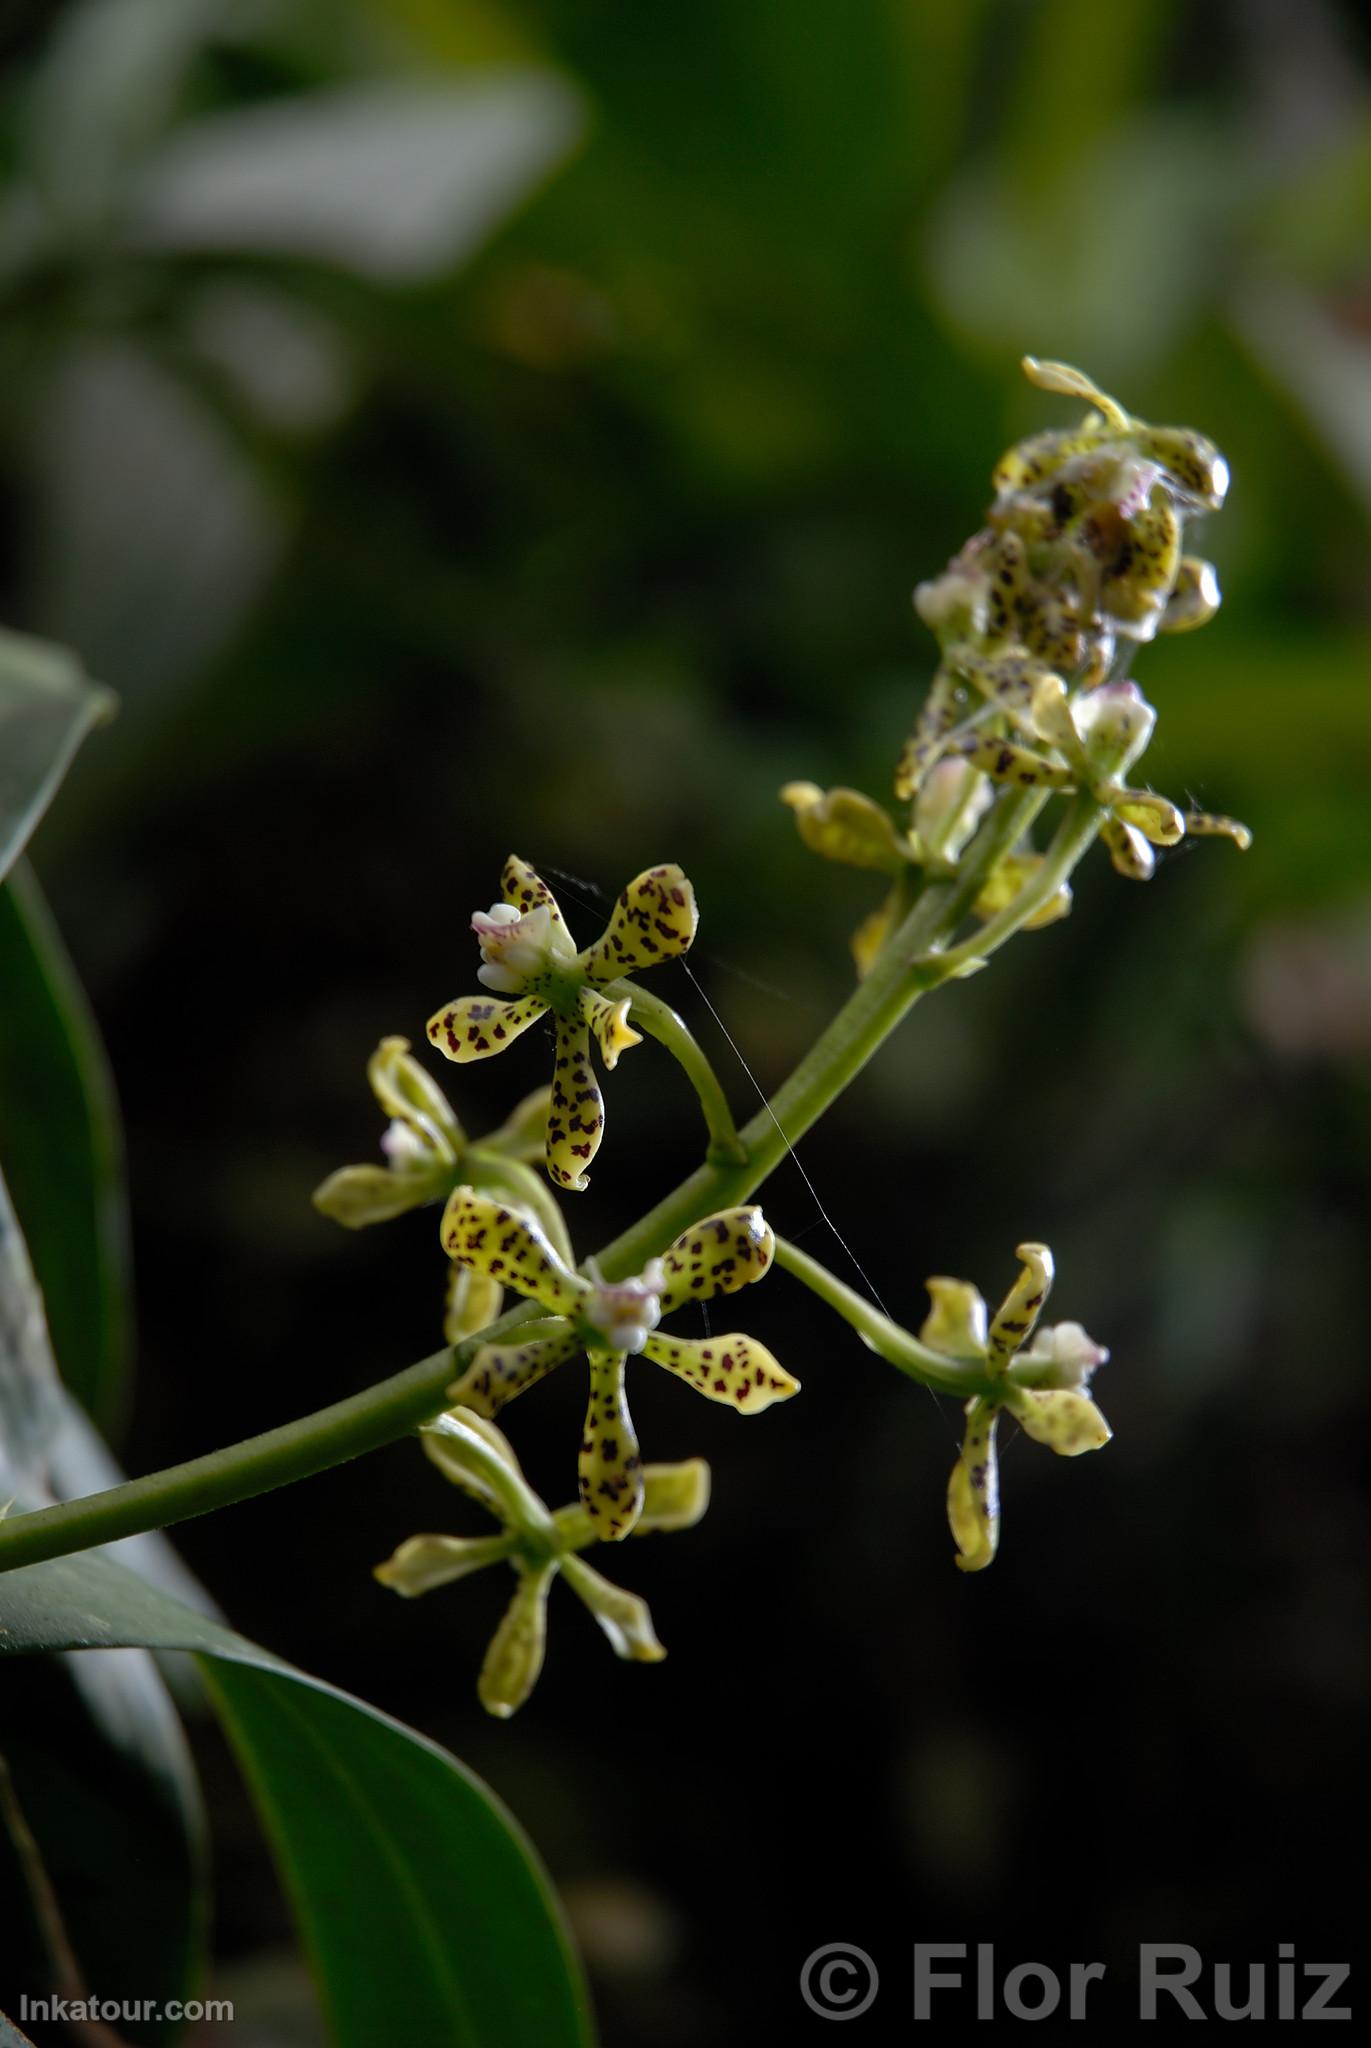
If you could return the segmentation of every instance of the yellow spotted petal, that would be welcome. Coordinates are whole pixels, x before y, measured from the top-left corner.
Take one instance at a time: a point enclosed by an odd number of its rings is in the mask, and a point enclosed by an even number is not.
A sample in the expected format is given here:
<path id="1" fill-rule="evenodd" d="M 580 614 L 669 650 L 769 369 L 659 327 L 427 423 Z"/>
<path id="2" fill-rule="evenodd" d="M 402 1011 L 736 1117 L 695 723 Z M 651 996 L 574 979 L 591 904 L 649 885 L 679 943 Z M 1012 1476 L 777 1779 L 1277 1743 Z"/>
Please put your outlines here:
<path id="1" fill-rule="evenodd" d="M 443 1331 L 446 1342 L 454 1346 L 487 1327 L 500 1314 L 503 1298 L 503 1290 L 499 1281 L 454 1261 L 448 1276 Z"/>
<path id="2" fill-rule="evenodd" d="M 1035 1391 L 1018 1388 L 1009 1394 L 1009 1407 L 1026 1434 L 1061 1455 L 1069 1457 L 1100 1448 L 1109 1441 L 1112 1433 L 1100 1410 L 1088 1396 L 1075 1390 Z"/>
<path id="3" fill-rule="evenodd" d="M 1252 842 L 1251 829 L 1236 819 L 1222 815 L 1192 809 L 1185 814 L 1186 830 L 1193 836 L 1223 836 L 1229 838 L 1240 850 L 1247 851 Z"/>
<path id="4" fill-rule="evenodd" d="M 597 1040 L 606 1070 L 613 1071 L 621 1052 L 643 1042 L 640 1034 L 628 1024 L 631 998 L 613 1002 L 584 986 L 578 993 L 578 1004 L 582 1018 L 588 1023 Z"/>
<path id="5" fill-rule="evenodd" d="M 604 1127 L 603 1099 L 590 1064 L 589 1027 L 579 1018 L 575 1021 L 557 1018 L 554 1080 L 547 1127 L 546 1172 L 557 1187 L 581 1192 L 588 1184 L 586 1169 L 599 1149 Z"/>
<path id="6" fill-rule="evenodd" d="M 680 867 L 668 863 L 646 870 L 623 888 L 602 936 L 581 956 L 584 970 L 592 981 L 606 982 L 687 952 L 695 936 L 699 916 L 693 889 Z"/>
<path id="7" fill-rule="evenodd" d="M 913 797 L 921 786 L 924 776 L 939 757 L 948 736 L 963 715 L 962 690 L 945 666 L 936 674 L 913 730 L 903 747 L 896 771 L 894 786 L 896 796 L 904 800 Z"/>
<path id="8" fill-rule="evenodd" d="M 953 743 L 952 753 L 995 781 L 1014 787 L 1038 787 L 1050 789 L 1066 789 L 1074 786 L 1074 775 L 1070 769 L 1057 766 L 1030 750 L 1009 741 L 981 735 L 973 735 Z"/>
<path id="9" fill-rule="evenodd" d="M 478 1697 L 486 1711 L 499 1718 L 508 1718 L 527 1700 L 540 1676 L 545 1656 L 547 1595 L 558 1568 L 555 1560 L 520 1571 L 517 1588 L 488 1650 L 478 1681 Z"/>
<path id="10" fill-rule="evenodd" d="M 1019 1349 L 1028 1343 L 1037 1324 L 1053 1283 L 1055 1269 L 1052 1253 L 1046 1245 L 1030 1242 L 1016 1246 L 1016 1256 L 1023 1262 L 1020 1275 L 1004 1299 L 989 1326 L 988 1353 L 992 1366 L 1001 1370 Z"/>
<path id="11" fill-rule="evenodd" d="M 1112 864 L 1117 872 L 1129 880 L 1142 881 L 1150 880 L 1155 868 L 1155 858 L 1149 841 L 1137 827 L 1112 817 L 1106 820 L 1101 830 L 1101 837 L 1109 852 Z"/>
<path id="12" fill-rule="evenodd" d="M 506 861 L 501 878 L 501 889 L 504 900 L 517 908 L 521 917 L 541 907 L 548 911 L 555 944 L 561 940 L 560 951 L 571 951 L 570 936 L 555 896 L 549 887 L 530 865 L 512 854 Z"/>
<path id="13" fill-rule="evenodd" d="M 617 1656 L 631 1661 L 658 1662 L 667 1654 L 657 1637 L 649 1608 L 644 1600 L 609 1581 L 578 1557 L 563 1557 L 561 1568 L 567 1584 L 574 1590 L 594 1616 L 608 1638 Z"/>
<path id="14" fill-rule="evenodd" d="M 681 1234 L 661 1256 L 666 1278 L 659 1295 L 663 1317 L 684 1303 L 734 1291 L 761 1278 L 770 1267 L 774 1253 L 774 1236 L 759 1207 L 748 1205 L 713 1213 Z"/>
<path id="15" fill-rule="evenodd" d="M 440 1228 L 441 1241 L 450 1258 L 555 1311 L 573 1310 L 591 1290 L 588 1283 L 564 1264 L 536 1221 L 464 1185 L 454 1190 L 445 1208 Z"/>
<path id="16" fill-rule="evenodd" d="M 1180 562 L 1181 524 L 1171 503 L 1159 496 L 1158 501 L 1135 512 L 1126 522 L 1127 568 L 1105 577 L 1100 589 L 1100 608 L 1111 617 L 1132 626 L 1132 638 L 1147 638 L 1156 630 L 1175 581 Z M 1145 626 L 1148 631 L 1139 633 L 1138 626 Z"/>
<path id="17" fill-rule="evenodd" d="M 988 920 L 1010 905 L 1041 870 L 1043 859 L 1041 855 L 1010 854 L 1002 859 L 988 877 L 973 905 L 973 915 L 982 920 Z M 1030 931 L 1044 928 L 1069 914 L 1072 906 L 1072 894 L 1069 884 L 1063 883 L 1043 908 L 1025 921 L 1024 929 Z"/>
<path id="18" fill-rule="evenodd" d="M 544 1086 L 533 1091 L 521 1100 L 499 1128 L 481 1140 L 482 1149 L 501 1153 L 506 1157 L 526 1162 L 541 1161 L 545 1151 L 547 1123 L 551 1100 L 551 1086 Z"/>
<path id="19" fill-rule="evenodd" d="M 982 1570 L 994 1560 L 998 1544 L 1000 1516 L 996 1436 L 998 1409 L 996 1404 L 977 1397 L 967 1404 L 968 1423 L 961 1454 L 953 1470 L 948 1489 L 947 1506 L 949 1523 L 957 1548 L 957 1568 L 969 1572 Z"/>
<path id="20" fill-rule="evenodd" d="M 987 1311 L 984 1299 L 976 1288 L 968 1283 L 944 1276 L 932 1276 L 926 1283 L 932 1306 L 920 1332 L 921 1341 L 931 1348 L 957 1358 L 983 1357 L 987 1347 Z"/>
<path id="21" fill-rule="evenodd" d="M 743 1414 L 754 1414 L 799 1391 L 799 1384 L 757 1340 L 734 1333 L 699 1340 L 675 1339 L 656 1331 L 647 1337 L 642 1354 L 682 1379 L 696 1391 Z"/>
<path id="22" fill-rule="evenodd" d="M 1119 792 L 1113 806 L 1115 815 L 1122 823 L 1135 827 L 1151 844 L 1166 847 L 1177 845 L 1185 836 L 1185 820 L 1178 808 L 1167 799 L 1152 792 L 1126 789 Z"/>
<path id="23" fill-rule="evenodd" d="M 1189 631 L 1208 623 L 1220 607 L 1222 600 L 1217 574 L 1212 564 L 1197 557 L 1185 556 L 1180 562 L 1174 584 L 1159 623 L 1159 631 L 1169 633 Z"/>
<path id="24" fill-rule="evenodd" d="M 780 790 L 780 799 L 794 811 L 800 836 L 809 849 L 835 862 L 897 876 L 911 859 L 909 842 L 898 832 L 887 813 L 863 793 L 842 786 L 825 791 L 810 782 L 790 782 Z"/>
<path id="25" fill-rule="evenodd" d="M 510 1555 L 511 1539 L 505 1535 L 470 1539 L 439 1535 L 418 1535 L 401 1544 L 389 1559 L 374 1568 L 373 1577 L 408 1599 L 465 1577 Z"/>
<path id="26" fill-rule="evenodd" d="M 1141 427 L 1134 437 L 1136 448 L 1166 471 L 1168 477 L 1183 497 L 1205 510 L 1214 511 L 1222 507 L 1230 479 L 1229 465 L 1214 443 L 1206 437 L 1190 429 L 1159 427 Z"/>
<path id="27" fill-rule="evenodd" d="M 645 1492 L 639 1447 L 626 1402 L 624 1354 L 597 1349 L 590 1352 L 590 1391 L 578 1464 L 580 1499 L 601 1541 L 620 1541 L 630 1533 L 640 1514 Z"/>
<path id="28" fill-rule="evenodd" d="M 585 1348 L 576 1332 L 560 1318 L 528 1322 L 520 1327 L 524 1334 L 522 1341 L 482 1346 L 463 1375 L 446 1390 L 449 1402 L 471 1408 L 486 1418 L 494 1417 L 508 1402 Z"/>
<path id="29" fill-rule="evenodd" d="M 423 1174 L 399 1173 L 375 1164 L 361 1164 L 337 1169 L 312 1194 L 313 1205 L 324 1215 L 352 1230 L 391 1219 L 435 1197 L 442 1189 Z"/>
<path id="30" fill-rule="evenodd" d="M 431 1016 L 426 1027 L 429 1040 L 450 1059 L 461 1064 L 485 1058 L 502 1051 L 548 1010 L 544 998 L 535 994 L 525 994 L 510 1001 L 489 997 L 461 996 Z"/>
<path id="31" fill-rule="evenodd" d="M 367 1063 L 368 1080 L 377 1101 L 386 1116 L 407 1126 L 421 1141 L 445 1159 L 454 1160 L 465 1142 L 462 1127 L 445 1096 L 410 1053 L 408 1041 L 400 1035 L 383 1039 Z"/>

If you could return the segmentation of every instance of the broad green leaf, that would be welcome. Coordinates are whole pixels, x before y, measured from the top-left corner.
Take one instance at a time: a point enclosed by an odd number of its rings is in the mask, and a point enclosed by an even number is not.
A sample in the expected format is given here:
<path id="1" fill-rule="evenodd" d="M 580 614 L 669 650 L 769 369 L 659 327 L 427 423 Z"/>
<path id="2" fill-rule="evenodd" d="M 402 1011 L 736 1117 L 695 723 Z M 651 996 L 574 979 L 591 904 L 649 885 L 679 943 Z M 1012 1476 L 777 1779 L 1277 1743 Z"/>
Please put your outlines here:
<path id="1" fill-rule="evenodd" d="M 0 629 L 0 881 L 9 871 L 53 795 L 75 751 L 92 724 L 113 714 L 114 695 L 86 677 L 77 658 L 62 647 Z"/>
<path id="2" fill-rule="evenodd" d="M 310 1677 L 98 1556 L 86 1553 L 0 1575 L 0 1654 L 131 1644 L 196 1652 L 279 1856 L 339 2048 L 375 2048 L 379 2041 L 442 2043 L 445 2048 L 585 2048 L 593 2040 L 584 1989 L 553 1892 L 530 1847 L 493 1795 L 451 1755 L 372 1708 Z"/>
<path id="3" fill-rule="evenodd" d="M 150 1654 L 122 1647 L 90 1659 L 48 1658 L 11 1677 L 0 1696 L 0 1743 L 83 1964 L 111 1995 L 135 1997 L 149 1975 L 165 1986 L 164 1997 L 187 1995 L 198 1971 L 203 1934 L 203 1827 L 195 1776 L 166 1687 Z M 41 1297 L 0 1176 L 0 1502 L 34 1506 L 118 1477 L 89 1425 L 60 1383 L 51 1353 Z M 11 1931 L 0 1945 L 0 1967 L 15 1973 L 20 1990 L 49 1982 L 40 1933 L 25 1905 L 27 1890 L 10 1848 L 0 1837 L 0 1924 Z M 197 1593 L 163 1541 L 148 1549 L 142 1538 L 123 1551 L 131 1564 Z M 139 1890 L 130 1892 L 125 1872 L 145 1860 Z M 169 2038 L 169 2030 L 154 2028 L 134 2038 L 151 2042 Z M 4 1977 L 0 1997 L 10 1996 L 14 1983 Z"/>
<path id="4" fill-rule="evenodd" d="M 122 1179 L 122 1140 L 113 1086 L 94 1020 L 33 873 L 21 863 L 0 891 L 0 1159 L 43 1292 L 51 1340 L 65 1383 L 101 1427 L 112 1429 L 119 1417 L 130 1350 L 128 1226 Z"/>
<path id="5" fill-rule="evenodd" d="M 202 118 L 177 129 L 143 175 L 129 227 L 137 244 L 158 250 L 255 252 L 335 264 L 386 285 L 436 276 L 473 252 L 569 150 L 580 128 L 579 106 L 569 87 L 548 73 L 493 70 L 443 84 L 395 80 L 339 87 Z"/>

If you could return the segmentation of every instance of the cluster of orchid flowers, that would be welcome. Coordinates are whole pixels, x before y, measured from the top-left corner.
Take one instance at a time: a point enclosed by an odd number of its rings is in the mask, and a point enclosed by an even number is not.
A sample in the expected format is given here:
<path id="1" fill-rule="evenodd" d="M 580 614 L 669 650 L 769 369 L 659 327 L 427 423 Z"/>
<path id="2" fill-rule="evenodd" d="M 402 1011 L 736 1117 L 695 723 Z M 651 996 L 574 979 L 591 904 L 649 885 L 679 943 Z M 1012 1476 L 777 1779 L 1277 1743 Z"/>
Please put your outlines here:
<path id="1" fill-rule="evenodd" d="M 501 1525 L 493 1536 L 415 1535 L 375 1572 L 381 1582 L 410 1597 L 503 1561 L 515 1570 L 516 1590 L 486 1659 L 477 1691 L 488 1711 L 507 1716 L 527 1698 L 543 1665 L 548 1590 L 560 1574 L 595 1615 L 619 1656 L 649 1662 L 665 1655 L 642 1600 L 598 1575 L 579 1554 L 592 1544 L 692 1526 L 708 1506 L 705 1464 L 644 1465 L 627 1402 L 627 1359 L 640 1354 L 713 1401 L 749 1416 L 798 1392 L 798 1382 L 754 1336 L 663 1334 L 663 1318 L 760 1280 L 775 1262 L 776 1241 L 758 1206 L 740 1204 L 700 1218 L 634 1274 L 605 1277 L 591 1258 L 577 1264 L 554 1192 L 582 1192 L 604 1135 L 604 1105 L 590 1044 L 607 1070 L 641 1039 L 633 1015 L 659 1038 L 661 1010 L 632 977 L 689 950 L 699 921 L 693 887 L 676 865 L 649 867 L 623 889 L 599 938 L 578 951 L 551 888 L 524 860 L 509 858 L 497 903 L 472 918 L 484 994 L 455 997 L 428 1021 L 429 1042 L 457 1065 L 492 1057 L 546 1018 L 555 1044 L 551 1085 L 525 1097 L 499 1129 L 474 1141 L 402 1037 L 384 1039 L 367 1071 L 385 1117 L 384 1164 L 345 1166 L 316 1190 L 317 1207 L 352 1228 L 441 1203 L 440 1239 L 450 1265 L 444 1333 L 455 1354 L 447 1408 L 419 1432 L 430 1461 Z M 1124 779 L 1147 747 L 1156 717 L 1132 681 L 1109 681 L 1118 645 L 1203 623 L 1219 603 L 1213 569 L 1181 551 L 1186 518 L 1221 503 L 1228 475 L 1221 455 L 1199 435 L 1137 422 L 1073 370 L 1028 361 L 1035 383 L 1087 398 L 1094 408 L 1079 427 L 1021 442 L 998 465 L 989 522 L 915 602 L 942 645 L 942 666 L 897 768 L 896 794 L 912 806 L 906 828 L 861 792 L 790 783 L 783 791 L 807 844 L 828 857 L 890 876 L 891 894 L 853 941 L 860 973 L 873 966 L 916 879 L 950 879 L 999 788 L 1091 798 L 1115 868 L 1138 880 L 1188 831 L 1247 836 L 1233 821 L 1190 811 Z M 1039 1327 L 1053 1271 L 1046 1246 L 1021 1245 L 1022 1274 L 992 1318 L 975 1287 L 942 1276 L 928 1281 L 932 1307 L 915 1344 L 944 1385 L 965 1383 L 967 1424 L 946 1504 L 959 1567 L 975 1572 L 994 1559 L 999 1527 L 996 1439 L 1001 1414 L 1063 1456 L 1100 1447 L 1110 1433 L 1087 1388 L 1108 1354 L 1075 1323 Z M 551 1512 L 531 1489 L 495 1419 L 511 1401 L 577 1355 L 590 1369 L 575 1505 Z M 1039 926 L 1069 909 L 1069 887 L 1033 891 L 1044 857 L 1020 842 L 983 878 L 973 915 Z"/>

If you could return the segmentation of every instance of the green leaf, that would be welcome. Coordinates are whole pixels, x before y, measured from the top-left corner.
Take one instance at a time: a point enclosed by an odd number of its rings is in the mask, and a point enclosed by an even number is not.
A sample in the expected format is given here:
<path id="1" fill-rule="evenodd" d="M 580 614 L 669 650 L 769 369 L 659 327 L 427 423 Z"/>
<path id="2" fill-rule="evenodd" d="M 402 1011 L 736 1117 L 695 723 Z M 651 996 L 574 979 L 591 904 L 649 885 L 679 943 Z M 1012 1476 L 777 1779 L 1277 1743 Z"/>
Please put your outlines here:
<path id="1" fill-rule="evenodd" d="M 87 679 L 77 658 L 62 647 L 0 629 L 0 881 L 7 874 L 44 811 L 83 737 L 94 723 L 111 715 L 116 704 L 112 693 Z"/>
<path id="2" fill-rule="evenodd" d="M 21 2033 L 4 2013 L 0 2013 L 0 2048 L 34 2048 L 29 2037 Z"/>
<path id="3" fill-rule="evenodd" d="M 94 1020 L 33 873 L 21 862 L 0 892 L 0 1131 L 0 1156 L 44 1297 L 51 1337 L 64 1382 L 103 1429 L 110 1430 L 120 1416 L 130 1349 L 128 1225 L 122 1178 L 122 1138 L 113 1086 Z"/>
<path id="4" fill-rule="evenodd" d="M 486 1788 L 445 1751 L 361 1702 L 306 1675 L 100 1557 L 86 1553 L 0 1575 L 0 1654 L 137 1644 L 156 1649 L 185 1648 L 214 1663 L 209 1686 L 277 1851 L 339 2048 L 374 2048 L 379 2040 L 442 2042 L 446 2048 L 585 2048 L 593 2039 L 584 1988 L 553 1891 L 518 1827 Z"/>

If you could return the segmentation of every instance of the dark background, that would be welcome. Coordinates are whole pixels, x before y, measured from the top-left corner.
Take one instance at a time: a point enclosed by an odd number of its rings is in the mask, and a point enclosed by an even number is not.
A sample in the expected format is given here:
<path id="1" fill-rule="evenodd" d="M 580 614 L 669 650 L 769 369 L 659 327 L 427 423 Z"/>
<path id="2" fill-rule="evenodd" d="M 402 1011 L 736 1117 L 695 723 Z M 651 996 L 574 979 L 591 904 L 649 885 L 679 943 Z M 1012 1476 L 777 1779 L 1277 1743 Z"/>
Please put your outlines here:
<path id="1" fill-rule="evenodd" d="M 119 1455 L 139 1472 L 306 1412 L 434 1349 L 442 1274 L 430 1215 L 351 1237 L 313 1213 L 311 1187 L 379 1134 L 362 1067 L 374 1043 L 475 982 L 467 922 L 515 848 L 558 882 L 578 937 L 594 933 L 598 897 L 653 860 L 681 861 L 704 907 L 693 965 L 763 1086 L 777 1081 L 849 988 L 846 938 L 874 891 L 804 853 L 774 791 L 796 775 L 884 793 L 932 656 L 907 596 L 974 528 L 1004 443 L 1070 413 L 1019 379 L 1024 349 L 1079 361 L 1140 414 L 1212 432 L 1233 463 L 1231 508 L 1203 532 L 1227 594 L 1217 623 L 1138 660 L 1161 721 L 1148 769 L 1160 788 L 1246 817 L 1255 848 L 1183 847 L 1143 890 L 1090 861 L 1071 917 L 925 1006 L 801 1150 L 819 1197 L 898 1319 L 919 1324 L 925 1272 L 965 1274 L 996 1300 L 1026 1235 L 1058 1254 L 1055 1306 L 1114 1347 L 1098 1389 L 1117 1440 L 1079 1465 L 1009 1444 L 1001 1557 L 980 1579 L 953 1570 L 942 1502 L 958 1418 L 883 1367 L 782 1277 L 747 1302 L 748 1322 L 806 1383 L 802 1399 L 743 1425 L 639 1367 L 632 1404 L 649 1457 L 708 1456 L 715 1501 L 701 1528 L 606 1560 L 649 1599 L 671 1659 L 658 1670 L 617 1665 L 578 1603 L 558 1590 L 546 1676 L 512 1725 L 482 1716 L 473 1681 L 505 1587 L 483 1580 L 401 1605 L 369 1573 L 415 1527 L 472 1526 L 411 1445 L 180 1531 L 179 1547 L 238 1628 L 449 1744 L 504 1795 L 547 1857 L 581 1933 L 610 2044 L 822 2038 L 795 1986 L 806 1953 L 841 1938 L 872 1952 L 903 2024 L 913 1941 L 995 1941 L 1003 1962 L 1101 1958 L 1127 2011 L 1139 1941 L 1183 1941 L 1242 1961 L 1350 1954 L 1368 1670 L 1364 1599 L 1371 896 L 1368 504 L 1371 500 L 1371 127 L 1362 13 L 1309 0 L 1233 5 L 1071 0 L 697 0 L 645 10 L 621 0 L 362 0 L 98 9 L 10 4 L 0 26 L 0 523 L 6 621 L 68 641 L 125 699 L 119 725 L 91 739 L 35 853 L 109 1043 L 127 1124 L 141 1344 Z M 467 178 L 407 157 L 348 200 L 346 111 L 329 159 L 291 142 L 297 95 L 460 86 L 498 114 Z M 567 1206 L 579 1250 L 607 1240 L 696 1160 L 691 1096 L 650 1045 L 616 1071 L 593 1189 Z M 217 1979 L 290 2040 L 289 1923 L 225 1757 L 199 1733 L 217 1824 Z M 567 1499 L 582 1381 L 569 1370 L 510 1415 L 534 1482 Z M 440 1076 L 476 1132 L 545 1076 L 539 1032 L 499 1063 Z M 244 196 L 213 140 L 252 109 L 274 111 L 279 184 Z M 776 1225 L 848 1271 L 791 1165 L 766 1192 Z M 757 1098 L 678 968 L 651 981 L 696 1021 L 744 1113 Z M 97 12 L 112 40 L 101 63 L 79 61 Z M 416 258 L 408 230 L 431 199 L 436 229 Z"/>

